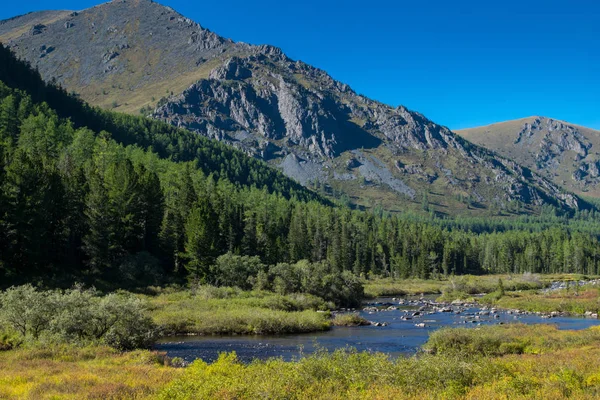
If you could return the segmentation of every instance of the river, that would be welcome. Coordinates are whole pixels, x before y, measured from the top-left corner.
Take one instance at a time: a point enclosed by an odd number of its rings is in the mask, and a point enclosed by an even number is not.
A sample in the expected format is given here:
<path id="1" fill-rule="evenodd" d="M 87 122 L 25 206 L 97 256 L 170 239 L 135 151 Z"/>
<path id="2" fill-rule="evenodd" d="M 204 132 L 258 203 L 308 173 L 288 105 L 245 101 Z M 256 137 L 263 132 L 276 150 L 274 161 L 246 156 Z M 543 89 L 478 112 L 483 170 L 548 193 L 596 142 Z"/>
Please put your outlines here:
<path id="1" fill-rule="evenodd" d="M 583 329 L 600 324 L 598 319 L 570 316 L 558 316 L 551 318 L 536 314 L 516 313 L 505 310 L 488 310 L 472 305 L 452 307 L 452 311 L 442 311 L 430 305 L 427 300 L 421 301 L 414 300 L 407 304 L 400 305 L 398 300 L 390 298 L 379 298 L 364 307 L 371 311 L 360 311 L 360 315 L 372 322 L 387 326 L 335 327 L 329 331 L 315 333 L 274 336 L 193 336 L 165 338 L 154 347 L 158 350 L 166 352 L 169 357 L 179 357 L 188 362 L 200 358 L 208 362 L 214 361 L 221 352 L 236 352 L 240 360 L 248 362 L 254 359 L 266 359 L 272 357 L 281 357 L 286 360 L 292 360 L 320 349 L 333 350 L 340 348 L 354 348 L 360 351 L 382 352 L 394 356 L 413 354 L 426 342 L 431 332 L 443 327 L 475 327 L 484 325 L 516 323 L 535 324 L 555 324 L 560 329 Z M 422 315 L 412 315 L 420 309 Z"/>

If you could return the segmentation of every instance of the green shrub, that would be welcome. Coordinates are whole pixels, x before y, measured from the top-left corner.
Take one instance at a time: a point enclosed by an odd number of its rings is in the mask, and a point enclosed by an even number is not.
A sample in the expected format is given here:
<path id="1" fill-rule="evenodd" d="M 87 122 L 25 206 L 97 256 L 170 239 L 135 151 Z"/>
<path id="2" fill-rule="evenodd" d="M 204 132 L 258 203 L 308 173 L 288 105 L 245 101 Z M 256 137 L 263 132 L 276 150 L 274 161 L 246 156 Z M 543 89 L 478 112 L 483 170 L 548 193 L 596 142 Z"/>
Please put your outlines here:
<path id="1" fill-rule="evenodd" d="M 140 299 L 128 294 L 112 294 L 102 297 L 93 289 L 86 290 L 79 286 L 67 291 L 39 291 L 30 285 L 9 288 L 0 294 L 0 322 L 16 332 L 22 341 L 27 338 L 38 340 L 42 334 L 67 342 L 81 342 L 102 341 L 120 350 L 148 347 L 156 337 L 156 327 L 146 312 L 144 303 Z"/>
<path id="2" fill-rule="evenodd" d="M 37 290 L 30 284 L 22 286 L 10 288 L 0 294 L 0 321 L 4 324 L 12 328 L 22 336 L 30 335 L 37 339 L 42 332 L 47 329 L 54 315 L 57 308 L 56 299 L 53 292 L 42 292 Z"/>
<path id="3" fill-rule="evenodd" d="M 0 329 L 0 351 L 4 351 L 13 349 L 19 346 L 22 342 L 22 340 L 16 332 L 5 329 Z"/>
<path id="4" fill-rule="evenodd" d="M 130 296 L 123 296 L 112 294 L 102 298 L 101 305 L 102 315 L 105 321 L 110 322 L 110 327 L 103 336 L 103 341 L 110 346 L 120 350 L 132 350 L 138 348 L 147 348 L 151 346 L 158 336 L 158 332 L 152 320 L 145 312 L 145 307 L 141 300 Z"/>

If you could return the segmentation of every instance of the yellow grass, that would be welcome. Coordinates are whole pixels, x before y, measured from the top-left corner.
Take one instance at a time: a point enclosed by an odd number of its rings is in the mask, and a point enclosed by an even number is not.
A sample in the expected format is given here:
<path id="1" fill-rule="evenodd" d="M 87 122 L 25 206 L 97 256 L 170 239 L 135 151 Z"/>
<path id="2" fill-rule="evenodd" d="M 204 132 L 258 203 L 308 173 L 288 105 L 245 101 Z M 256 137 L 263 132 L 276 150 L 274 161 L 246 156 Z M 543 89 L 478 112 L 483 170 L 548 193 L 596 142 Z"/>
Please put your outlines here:
<path id="1" fill-rule="evenodd" d="M 182 370 L 163 365 L 164 357 L 148 351 L 138 351 L 122 354 L 106 347 L 96 347 L 78 348 L 66 346 L 47 349 L 22 349 L 0 352 L 0 399 L 138 399 L 151 398 L 168 382 L 180 375 Z"/>

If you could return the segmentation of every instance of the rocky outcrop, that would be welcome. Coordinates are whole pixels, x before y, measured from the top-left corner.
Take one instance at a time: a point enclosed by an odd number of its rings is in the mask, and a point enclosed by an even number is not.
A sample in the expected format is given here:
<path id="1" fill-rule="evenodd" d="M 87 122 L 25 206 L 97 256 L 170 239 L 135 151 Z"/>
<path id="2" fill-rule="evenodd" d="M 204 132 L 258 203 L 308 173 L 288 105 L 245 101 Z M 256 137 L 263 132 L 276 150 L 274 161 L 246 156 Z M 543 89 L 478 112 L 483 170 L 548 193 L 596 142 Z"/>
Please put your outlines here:
<path id="1" fill-rule="evenodd" d="M 491 149 L 504 156 L 512 158 L 519 163 L 527 166 L 547 179 L 551 181 L 557 186 L 594 196 L 600 196 L 600 180 L 598 162 L 600 158 L 599 150 L 600 144 L 600 132 L 551 118 L 541 117 L 532 117 L 521 120 L 509 121 L 479 128 L 473 128 L 460 132 L 465 137 Z"/>

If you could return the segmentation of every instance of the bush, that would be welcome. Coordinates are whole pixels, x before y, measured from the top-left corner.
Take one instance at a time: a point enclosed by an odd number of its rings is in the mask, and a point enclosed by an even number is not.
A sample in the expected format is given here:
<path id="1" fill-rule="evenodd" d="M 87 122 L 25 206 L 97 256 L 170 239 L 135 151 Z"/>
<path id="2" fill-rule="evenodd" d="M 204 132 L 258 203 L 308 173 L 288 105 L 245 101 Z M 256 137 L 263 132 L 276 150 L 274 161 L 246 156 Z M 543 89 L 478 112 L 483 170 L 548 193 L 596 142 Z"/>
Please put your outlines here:
<path id="1" fill-rule="evenodd" d="M 23 337 L 29 335 L 37 339 L 43 330 L 48 329 L 48 326 L 55 313 L 56 307 L 56 299 L 52 292 L 42 292 L 38 291 L 32 286 L 28 284 L 23 286 L 10 288 L 0 294 L 0 321 L 6 325 L 11 327 Z"/>
<path id="2" fill-rule="evenodd" d="M 0 294 L 0 322 L 15 331 L 21 339 L 30 338 L 37 340 L 43 333 L 67 342 L 79 342 L 102 341 L 119 350 L 129 350 L 136 348 L 148 347 L 156 337 L 156 327 L 147 315 L 143 301 L 127 294 L 112 294 L 101 297 L 94 288 L 86 290 L 79 286 L 65 292 L 55 291 L 39 291 L 30 285 L 11 288 Z"/>
<path id="3" fill-rule="evenodd" d="M 0 351 L 10 350 L 19 346 L 22 341 L 17 333 L 13 331 L 7 330 L 0 330 Z"/>
<path id="4" fill-rule="evenodd" d="M 364 287 L 361 279 L 349 271 L 340 272 L 331 267 L 329 263 L 325 262 L 311 263 L 306 260 L 302 260 L 295 264 L 282 263 L 269 267 L 267 271 L 258 274 L 255 280 L 254 289 L 259 290 L 270 290 L 283 295 L 294 293 L 307 293 L 334 303 L 337 307 L 359 307 L 364 296 Z"/>
<path id="5" fill-rule="evenodd" d="M 103 312 L 99 313 L 109 324 L 104 326 L 110 326 L 103 336 L 104 342 L 110 346 L 120 350 L 132 350 L 138 348 L 148 348 L 153 344 L 158 335 L 157 329 L 152 320 L 145 312 L 145 307 L 141 300 L 130 296 L 125 296 L 112 294 L 105 297 L 101 300 L 99 309 Z"/>

